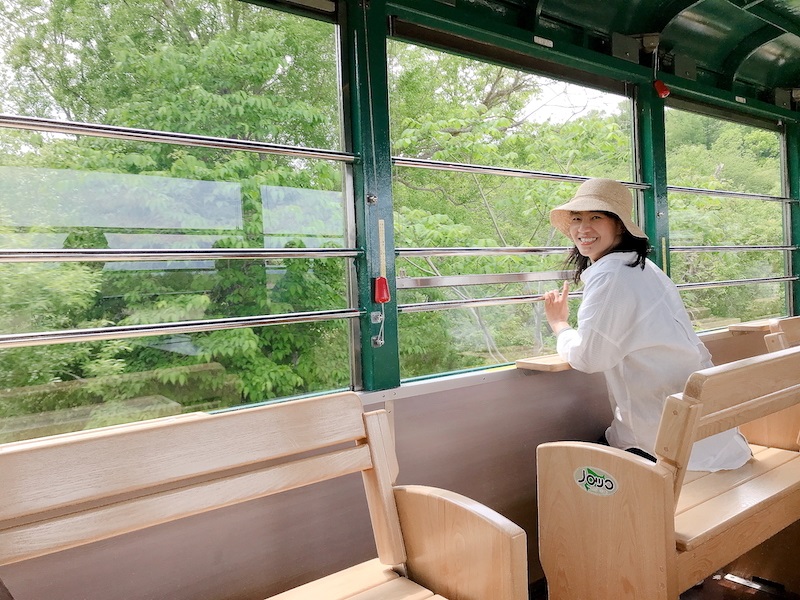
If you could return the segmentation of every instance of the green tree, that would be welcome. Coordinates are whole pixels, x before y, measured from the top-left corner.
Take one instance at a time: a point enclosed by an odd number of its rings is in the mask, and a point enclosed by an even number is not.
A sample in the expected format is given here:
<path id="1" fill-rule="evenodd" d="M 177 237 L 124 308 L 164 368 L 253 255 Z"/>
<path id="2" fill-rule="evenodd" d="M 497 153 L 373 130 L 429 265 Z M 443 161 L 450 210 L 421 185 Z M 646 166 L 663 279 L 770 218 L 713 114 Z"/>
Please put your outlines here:
<path id="1" fill-rule="evenodd" d="M 0 7 L 0 48 L 14 79 L 0 97 L 4 112 L 245 140 L 334 148 L 341 146 L 334 27 L 236 1 L 199 0 L 177 3 L 148 0 L 131 4 L 120 0 L 17 0 Z M 162 239 L 174 237 L 183 248 L 197 236 L 214 238 L 216 247 L 264 247 L 264 190 L 275 188 L 341 191 L 342 171 L 332 163 L 245 152 L 89 137 L 59 136 L 3 130 L 0 134 L 0 165 L 21 167 L 12 175 L 27 178 L 26 193 L 52 198 L 38 203 L 40 214 L 0 223 L 24 232 L 67 233 L 67 248 L 108 248 L 108 236 L 125 232 Z M 340 259 L 297 260 L 269 266 L 263 261 L 218 261 L 210 271 L 179 263 L 161 267 L 103 269 L 102 263 L 63 264 L 38 291 L 43 300 L 26 305 L 4 331 L 31 331 L 105 325 L 132 325 L 343 307 L 345 300 L 344 265 Z M 3 353 L 18 364 L 31 355 L 52 356 L 47 370 L 30 371 L 27 385 L 155 369 L 161 378 L 181 384 L 190 365 L 214 360 L 234 372 L 243 401 L 254 401 L 316 389 L 342 387 L 349 382 L 346 323 L 324 323 L 271 328 L 243 329 L 192 335 L 189 353 L 164 352 L 164 340 L 152 339 L 35 348 Z M 70 206 L 82 184 L 78 177 L 59 175 L 80 172 L 105 186 L 111 196 L 94 205 L 87 196 L 81 207 Z M 230 195 L 231 185 L 239 192 L 238 224 L 213 220 Z M 2 294 L 7 298 L 23 298 L 24 273 L 17 267 L 13 278 L 4 279 Z M 97 210 L 110 213 L 102 225 L 82 224 L 80 218 Z M 130 225 L 124 209 L 134 204 L 139 225 Z M 192 182 L 214 182 L 178 195 L 170 185 L 191 190 Z M 37 308 L 54 317 L 35 322 Z M 8 193 L 3 202 L 15 207 L 15 195 Z M 63 188 L 56 194 L 48 193 L 54 184 Z M 149 185 L 158 192 L 141 192 Z M 72 294 L 59 294 L 67 286 Z"/>

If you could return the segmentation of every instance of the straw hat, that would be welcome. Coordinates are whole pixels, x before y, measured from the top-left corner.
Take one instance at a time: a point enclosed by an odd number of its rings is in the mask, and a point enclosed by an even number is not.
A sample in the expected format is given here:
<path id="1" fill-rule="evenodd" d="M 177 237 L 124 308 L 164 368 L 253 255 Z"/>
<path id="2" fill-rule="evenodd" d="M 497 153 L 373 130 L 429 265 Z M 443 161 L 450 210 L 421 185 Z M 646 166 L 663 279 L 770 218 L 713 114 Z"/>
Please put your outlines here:
<path id="1" fill-rule="evenodd" d="M 646 235 L 641 228 L 634 223 L 631 217 L 633 206 L 633 199 L 627 188 L 617 181 L 603 178 L 597 178 L 588 180 L 581 184 L 573 198 L 568 202 L 551 210 L 550 215 L 550 223 L 569 238 L 570 213 L 582 211 L 598 211 L 609 212 L 618 216 L 629 233 L 635 237 L 648 239 Z"/>

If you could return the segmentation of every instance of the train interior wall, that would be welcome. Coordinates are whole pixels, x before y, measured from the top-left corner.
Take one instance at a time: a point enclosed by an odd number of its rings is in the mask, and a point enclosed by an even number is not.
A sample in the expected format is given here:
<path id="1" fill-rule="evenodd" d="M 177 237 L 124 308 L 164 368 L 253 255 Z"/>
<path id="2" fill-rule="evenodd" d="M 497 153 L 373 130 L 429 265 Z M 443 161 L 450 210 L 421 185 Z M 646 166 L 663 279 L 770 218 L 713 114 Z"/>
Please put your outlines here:
<path id="1" fill-rule="evenodd" d="M 16 600 L 106 600 L 113 597 L 129 600 L 257 600 L 375 556 L 375 551 L 359 474 L 166 524 L 3 568 L 0 576 Z M 400 467 L 398 483 L 428 484 L 454 490 L 484 503 L 522 526 L 528 534 L 531 583 L 543 578 L 537 557 L 535 473 L 535 448 L 541 442 L 560 439 L 595 440 L 602 432 L 611 417 L 602 376 L 568 371 L 554 373 L 524 372 L 510 367 L 412 383 L 393 390 L 363 394 L 366 409 L 384 406 L 390 411 Z M 798 529 L 795 525 L 732 564 L 732 570 L 746 577 L 759 569 L 768 578 L 800 591 L 796 565 Z M 717 364 L 763 352 L 763 335 L 720 332 L 703 336 Z"/>

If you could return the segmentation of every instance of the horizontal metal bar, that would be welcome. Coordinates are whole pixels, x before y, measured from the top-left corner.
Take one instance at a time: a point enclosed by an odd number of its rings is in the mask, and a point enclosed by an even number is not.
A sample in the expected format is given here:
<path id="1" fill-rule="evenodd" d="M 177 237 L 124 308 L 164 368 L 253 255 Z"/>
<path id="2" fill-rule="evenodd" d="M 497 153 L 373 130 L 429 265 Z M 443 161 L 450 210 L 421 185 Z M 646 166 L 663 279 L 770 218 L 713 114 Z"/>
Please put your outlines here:
<path id="1" fill-rule="evenodd" d="M 521 296 L 472 299 L 408 304 L 398 305 L 398 313 L 410 313 L 461 308 L 530 303 L 543 301 L 543 295 L 527 295 Z M 765 278 L 707 282 L 692 284 L 678 284 L 677 286 L 681 291 L 699 289 L 740 285 L 767 283 L 775 283 L 793 281 L 800 279 L 794 275 L 785 277 Z M 571 299 L 582 298 L 583 292 L 570 292 L 567 296 Z"/>
<path id="2" fill-rule="evenodd" d="M 782 202 L 795 202 L 793 198 L 778 196 L 721 190 L 717 190 L 667 185 L 667 192 L 724 197 L 744 199 L 773 201 Z"/>
<path id="3" fill-rule="evenodd" d="M 428 277 L 398 277 L 396 281 L 396 289 L 407 289 L 475 285 L 516 283 L 520 282 L 553 281 L 572 277 L 573 271 L 544 271 L 540 272 L 530 272 L 486 274 Z"/>
<path id="4" fill-rule="evenodd" d="M 126 140 L 165 143 L 178 145 L 248 151 L 297 157 L 353 163 L 357 157 L 348 153 L 337 151 L 276 144 L 246 140 L 142 129 L 20 116 L 16 115 L 0 114 L 0 127 L 52 132 L 56 133 L 102 137 Z"/>
<path id="5" fill-rule="evenodd" d="M 570 251 L 571 247 L 451 247 L 447 248 L 443 247 L 437 248 L 396 248 L 396 255 L 400 257 L 423 256 L 471 256 L 494 255 L 531 254 L 540 254 L 544 255 L 555 254 L 563 254 Z"/>
<path id="6" fill-rule="evenodd" d="M 461 308 L 467 308 L 489 306 L 533 303 L 544 300 L 542 294 L 535 295 L 526 295 L 505 297 L 470 299 L 419 303 L 398 305 L 398 313 L 410 313 Z M 582 292 L 569 292 L 568 297 L 572 299 L 582 297 Z"/>
<path id="7" fill-rule="evenodd" d="M 732 280 L 694 283 L 686 283 L 676 284 L 677 288 L 682 291 L 720 287 L 727 287 L 741 285 L 755 284 L 787 282 L 799 280 L 797 276 L 784 276 L 782 277 L 754 278 L 750 279 Z"/>
<path id="8" fill-rule="evenodd" d="M 752 245 L 742 245 L 740 246 L 670 246 L 669 250 L 676 253 L 683 252 L 717 252 L 740 251 L 793 251 L 799 249 L 795 246 Z"/>
<path id="9" fill-rule="evenodd" d="M 263 249 L 219 248 L 217 249 L 136 249 L 132 250 L 122 249 L 22 249 L 0 250 L 0 263 L 33 262 L 99 262 L 168 260 L 229 259 L 268 259 L 354 257 L 361 255 L 363 251 L 356 249 L 326 248 L 295 248 Z"/>
<path id="10" fill-rule="evenodd" d="M 456 172 L 517 177 L 542 180 L 565 182 L 581 183 L 591 178 L 585 176 L 567 175 L 541 171 L 519 169 L 441 161 L 400 157 L 394 156 L 391 161 L 397 166 Z M 622 184 L 631 189 L 650 189 L 650 184 L 620 181 Z"/>
<path id="11" fill-rule="evenodd" d="M 182 334 L 241 328 L 291 324 L 354 318 L 358 317 L 366 312 L 358 309 L 337 309 L 332 310 L 232 318 L 165 323 L 153 325 L 116 326 L 111 327 L 0 335 L 0 349 L 78 342 L 89 342 L 116 339 Z"/>
<path id="12" fill-rule="evenodd" d="M 90 342 L 116 339 L 192 333 L 241 328 L 292 324 L 356 318 L 366 312 L 359 309 L 337 309 L 333 310 L 283 314 L 167 323 L 151 325 L 119 326 L 100 328 L 0 335 L 0 350 L 4 349 L 67 343 Z M 397 305 L 399 314 L 451 309 L 521 304 L 543 301 L 543 294 L 505 297 L 470 299 Z M 795 281 L 798 277 L 765 278 L 684 284 L 676 286 L 681 290 L 689 290 L 738 285 Z M 571 299 L 582 298 L 583 292 L 570 292 L 567 296 Z"/>

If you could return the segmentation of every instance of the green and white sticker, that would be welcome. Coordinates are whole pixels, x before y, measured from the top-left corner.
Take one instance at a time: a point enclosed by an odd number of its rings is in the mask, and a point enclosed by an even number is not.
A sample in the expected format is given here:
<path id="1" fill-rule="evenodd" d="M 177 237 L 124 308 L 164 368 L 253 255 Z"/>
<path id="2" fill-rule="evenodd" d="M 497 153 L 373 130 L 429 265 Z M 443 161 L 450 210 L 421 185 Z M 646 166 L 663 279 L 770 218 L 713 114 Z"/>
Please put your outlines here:
<path id="1" fill-rule="evenodd" d="M 608 496 L 617 492 L 617 483 L 611 475 L 598 468 L 586 466 L 576 469 L 574 473 L 574 479 L 577 485 L 589 493 L 602 496 Z"/>

